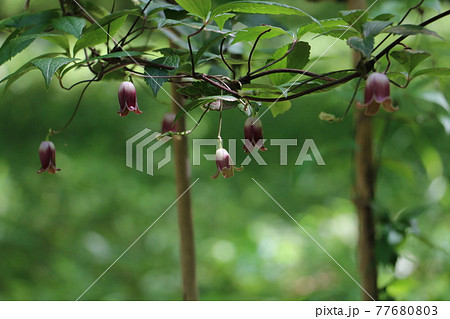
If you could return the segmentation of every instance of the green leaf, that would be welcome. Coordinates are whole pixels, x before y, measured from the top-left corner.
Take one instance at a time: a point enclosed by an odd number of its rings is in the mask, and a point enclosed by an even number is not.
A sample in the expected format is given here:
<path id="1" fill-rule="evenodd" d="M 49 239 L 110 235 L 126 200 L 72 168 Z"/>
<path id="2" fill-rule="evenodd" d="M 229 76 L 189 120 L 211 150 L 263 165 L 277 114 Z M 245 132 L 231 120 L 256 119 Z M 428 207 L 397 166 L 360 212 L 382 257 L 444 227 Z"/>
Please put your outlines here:
<path id="1" fill-rule="evenodd" d="M 221 14 L 229 12 L 251 13 L 256 14 L 269 14 L 278 15 L 282 14 L 287 15 L 294 15 L 307 16 L 317 23 L 320 23 L 315 18 L 298 8 L 286 5 L 273 2 L 263 1 L 231 1 L 222 5 L 213 10 L 212 16 L 213 18 Z"/>
<path id="2" fill-rule="evenodd" d="M 77 60 L 77 59 L 71 58 L 59 57 L 55 58 L 46 58 L 36 59 L 30 62 L 34 65 L 41 70 L 45 80 L 47 88 L 50 86 L 50 83 L 53 76 L 58 69 L 70 62 Z"/>
<path id="3" fill-rule="evenodd" d="M 0 50 L 0 65 L 11 59 L 26 48 L 37 38 L 45 36 L 55 36 L 52 34 L 38 34 L 26 35 L 14 37 L 17 34 L 13 33 L 12 35 L 5 40 Z"/>
<path id="4" fill-rule="evenodd" d="M 229 19 L 234 17 L 235 15 L 236 14 L 228 13 L 224 13 L 219 15 L 215 17 L 214 16 L 214 20 L 217 24 L 220 29 L 223 29 L 225 22 Z"/>
<path id="5" fill-rule="evenodd" d="M 219 35 L 215 37 L 208 42 L 195 53 L 194 58 L 194 64 L 197 65 L 200 60 L 207 50 L 215 44 L 220 40 L 223 39 L 223 35 Z"/>
<path id="6" fill-rule="evenodd" d="M 381 14 L 375 17 L 373 20 L 382 21 L 388 21 L 396 17 L 397 16 L 393 14 L 389 14 L 385 13 L 387 14 Z"/>
<path id="7" fill-rule="evenodd" d="M 396 51 L 391 53 L 391 56 L 398 62 L 402 65 L 409 74 L 422 62 L 426 59 L 432 55 L 428 52 L 424 51 L 412 50 L 406 49 L 408 50 Z"/>
<path id="8" fill-rule="evenodd" d="M 176 0 L 176 2 L 188 12 L 200 17 L 205 20 L 207 19 L 211 9 L 211 0 Z"/>
<path id="9" fill-rule="evenodd" d="M 8 27 L 13 28 L 21 29 L 23 28 L 41 24 L 48 24 L 51 20 L 59 17 L 58 10 L 53 9 L 49 10 L 42 11 L 32 14 L 26 13 L 11 17 L 0 21 L 0 30 Z"/>
<path id="10" fill-rule="evenodd" d="M 372 36 L 373 37 L 379 34 L 382 30 L 386 28 L 394 22 L 384 21 L 369 21 L 363 24 L 363 31 L 364 37 L 368 37 Z"/>
<path id="11" fill-rule="evenodd" d="M 360 32 L 363 32 L 363 26 L 365 22 L 366 22 L 368 18 L 368 13 L 363 10 L 351 10 L 347 11 L 340 11 L 339 13 L 342 18 L 346 23 L 354 28 Z"/>
<path id="12" fill-rule="evenodd" d="M 319 25 L 316 23 L 311 23 L 304 26 L 300 27 L 297 33 L 297 38 L 299 39 L 307 33 L 311 33 L 323 35 L 330 36 L 338 38 L 345 40 L 353 36 L 359 36 L 359 33 L 354 29 L 347 26 L 345 21 L 341 19 L 331 19 L 329 20 L 321 20 L 319 21 L 321 25 Z"/>
<path id="13" fill-rule="evenodd" d="M 84 62 L 89 61 L 101 59 L 115 58 L 128 57 L 139 56 L 144 55 L 148 55 L 147 53 L 134 51 L 118 51 L 120 52 L 115 52 L 104 55 L 93 57 L 89 59 L 84 61 Z"/>
<path id="14" fill-rule="evenodd" d="M 107 27 L 102 25 L 103 28 L 94 28 L 89 30 L 85 30 L 85 32 L 81 38 L 76 42 L 73 51 L 74 56 L 79 50 L 87 47 L 94 46 L 107 41 L 108 37 L 114 35 L 121 27 L 125 21 L 128 16 L 124 15 L 111 22 L 110 23 L 109 31 L 109 35 L 105 31 Z"/>
<path id="15" fill-rule="evenodd" d="M 140 0 L 141 4 L 141 9 L 142 9 L 146 6 L 149 1 L 151 1 L 151 2 L 147 7 L 144 13 L 146 17 L 147 16 L 153 15 L 153 14 L 161 11 L 166 9 L 170 10 L 179 11 L 185 10 L 183 8 L 177 5 L 166 3 L 168 2 L 157 0 L 144 0 L 146 1 Z"/>
<path id="16" fill-rule="evenodd" d="M 412 78 L 415 78 L 423 75 L 436 77 L 437 76 L 450 76 L 450 68 L 429 68 L 427 69 L 420 70 L 416 72 L 415 72 Z"/>
<path id="17" fill-rule="evenodd" d="M 268 68 L 269 70 L 273 69 L 284 68 L 301 69 L 309 62 L 310 46 L 307 42 L 299 41 L 296 45 L 294 49 L 288 56 L 288 57 L 277 63 Z M 287 73 L 278 73 L 272 74 L 269 77 L 272 83 L 276 86 L 281 85 L 291 80 L 295 76 L 299 77 L 299 75 L 295 75 Z M 277 50 L 272 57 L 273 58 L 267 62 L 273 61 L 282 57 L 292 46 L 292 44 L 288 44 Z"/>
<path id="18" fill-rule="evenodd" d="M 82 33 L 84 26 L 85 28 L 86 20 L 81 18 L 70 16 L 66 16 L 59 19 L 53 21 L 53 26 L 57 29 L 64 32 L 74 35 L 76 38 L 80 38 L 82 34 Z"/>
<path id="19" fill-rule="evenodd" d="M 292 105 L 291 101 L 283 101 L 281 102 L 277 102 L 273 104 L 272 105 L 270 108 L 271 114 L 272 112 L 273 117 L 275 117 L 286 112 L 290 109 Z"/>
<path id="20" fill-rule="evenodd" d="M 281 28 L 277 27 L 269 26 L 256 26 L 258 27 L 253 27 L 240 30 L 236 33 L 235 37 L 232 42 L 233 44 L 244 41 L 254 41 L 261 34 L 265 31 L 270 30 L 270 31 L 264 34 L 260 39 L 269 39 L 281 35 L 285 34 L 290 35 L 286 31 Z"/>
<path id="21" fill-rule="evenodd" d="M 64 35 L 57 35 L 53 36 L 45 36 L 41 38 L 52 43 L 53 43 L 64 49 L 67 54 L 70 55 L 70 45 L 68 40 L 66 36 Z"/>
<path id="22" fill-rule="evenodd" d="M 353 49 L 358 52 L 362 53 L 366 58 L 370 59 L 370 57 L 374 47 L 374 38 L 372 37 L 367 37 L 363 39 L 362 39 L 358 37 L 352 37 L 347 40 L 348 45 Z"/>
<path id="23" fill-rule="evenodd" d="M 30 60 L 14 72 L 10 74 L 1 80 L 0 79 L 0 83 L 7 81 L 6 83 L 5 90 L 17 80 L 24 75 L 30 71 L 34 69 L 36 69 L 36 68 L 31 62 L 34 60 Z M 59 53 L 47 53 L 34 58 L 37 59 L 47 57 L 55 57 L 61 54 Z"/>
<path id="24" fill-rule="evenodd" d="M 383 33 L 390 33 L 399 35 L 406 36 L 421 34 L 435 36 L 442 39 L 436 32 L 427 29 L 421 26 L 417 25 L 414 25 L 404 24 L 402 25 L 396 26 L 383 30 Z"/>
<path id="25" fill-rule="evenodd" d="M 104 17 L 92 24 L 88 27 L 84 29 L 84 33 L 86 33 L 90 32 L 94 30 L 103 28 L 103 29 L 107 30 L 105 27 L 112 22 L 120 18 L 126 17 L 130 15 L 134 15 L 139 16 L 140 14 L 140 10 L 134 9 L 129 9 L 127 10 L 123 10 L 115 12 Z"/>
<path id="26" fill-rule="evenodd" d="M 146 75 L 152 76 L 151 78 L 145 78 L 146 83 L 149 85 L 153 92 L 155 97 L 156 97 L 163 84 L 168 81 L 168 78 L 153 78 L 153 76 L 167 76 L 171 75 L 169 71 L 165 69 L 154 67 L 146 67 L 145 70 Z M 173 56 L 168 56 L 157 59 L 152 62 L 159 64 L 174 67 L 178 67 L 180 61 L 180 57 L 175 55 L 171 55 Z"/>
<path id="27" fill-rule="evenodd" d="M 178 90 L 179 93 L 183 95 L 187 96 L 191 99 L 198 99 L 205 96 L 210 96 L 219 95 L 221 90 L 207 82 L 201 81 L 196 81 L 198 82 L 193 82 L 192 85 L 186 86 L 179 89 Z"/>

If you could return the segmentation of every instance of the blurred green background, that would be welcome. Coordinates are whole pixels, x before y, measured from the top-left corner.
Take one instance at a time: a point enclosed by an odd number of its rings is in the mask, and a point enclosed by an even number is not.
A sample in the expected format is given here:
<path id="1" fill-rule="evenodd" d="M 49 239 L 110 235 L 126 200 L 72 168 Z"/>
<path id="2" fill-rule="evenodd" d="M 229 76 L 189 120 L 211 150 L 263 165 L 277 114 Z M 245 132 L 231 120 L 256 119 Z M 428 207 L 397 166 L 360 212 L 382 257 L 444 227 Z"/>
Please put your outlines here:
<path id="1" fill-rule="evenodd" d="M 0 300 L 74 300 L 176 199 L 173 162 L 150 176 L 125 166 L 125 141 L 144 128 L 159 131 L 162 117 L 170 108 L 170 99 L 161 91 L 156 100 L 147 87 L 136 78 L 139 103 L 144 114 L 119 118 L 117 90 L 120 81 L 105 81 L 93 84 L 85 96 L 75 120 L 65 132 L 52 138 L 57 150 L 57 166 L 62 169 L 57 175 L 35 173 L 40 167 L 37 151 L 49 128 L 59 129 L 71 115 L 81 89 L 63 91 L 54 80 L 47 91 L 41 73 L 36 69 L 2 93 L 0 103 Z M 355 250 L 357 242 L 357 218 L 351 201 L 353 173 L 353 124 L 351 115 L 342 123 L 332 124 L 318 120 L 321 111 L 341 116 L 352 94 L 354 82 L 327 93 L 308 96 L 295 101 L 290 111 L 275 118 L 269 112 L 262 118 L 266 138 L 298 139 L 300 145 L 289 148 L 288 166 L 279 166 L 279 147 L 265 143 L 269 150 L 262 155 L 269 165 L 260 167 L 253 161 L 232 179 L 209 179 L 216 172 L 215 163 L 202 159 L 201 165 L 192 167 L 192 181 L 199 178 L 192 191 L 200 298 L 204 300 L 358 300 L 360 295 L 359 287 L 253 182 L 253 177 L 358 281 Z M 377 184 L 376 207 L 379 268 L 379 284 L 384 299 L 409 300 L 446 300 L 450 294 L 450 198 L 449 181 L 450 135 L 449 78 L 417 78 L 406 91 L 392 87 L 392 95 L 400 110 L 391 116 L 381 111 L 375 118 L 377 155 L 381 161 Z M 176 208 L 172 207 L 84 296 L 82 300 L 181 300 L 181 291 Z M 446 40 L 420 36 L 405 41 L 411 47 L 430 51 L 433 55 L 423 66 L 450 67 L 449 33 L 447 18 L 429 26 Z M 338 41 L 310 71 L 319 72 L 351 67 L 351 54 L 344 41 Z M 321 19 L 335 17 L 337 11 L 345 9 L 344 3 L 287 1 L 282 3 L 294 5 Z M 1 79 L 52 45 L 44 40 L 38 40 L 13 60 L 0 67 Z M 223 139 L 243 138 L 244 116 L 236 109 L 224 113 Z M 327 166 L 306 161 L 301 167 L 293 164 L 306 138 L 313 138 Z M 291 17 L 241 17 L 240 21 L 248 25 L 273 24 L 295 30 L 300 22 Z M 191 138 L 213 138 L 217 135 L 218 114 L 209 113 Z M 401 13 L 406 11 L 408 1 L 381 1 L 370 10 L 370 17 L 387 12 Z M 0 19 L 22 12 L 23 1 L 1 0 Z M 336 40 L 330 36 L 312 39 L 312 57 L 317 57 Z M 288 39 L 261 42 L 259 56 L 266 58 Z M 424 17 L 412 14 L 409 22 L 416 23 L 437 13 L 436 1 L 428 1 L 433 8 L 426 8 Z M 58 5 L 55 1 L 31 0 L 31 11 Z M 72 83 L 90 76 L 85 70 L 68 76 L 64 83 Z M 215 153 L 214 146 L 201 148 L 205 154 Z M 119 1 L 119 6 L 130 7 L 129 1 Z M 238 150 L 238 164 L 246 156 Z M 110 6 L 110 0 L 97 2 Z M 198 109 L 192 116 L 201 116 Z M 357 98 L 362 99 L 361 89 Z"/>

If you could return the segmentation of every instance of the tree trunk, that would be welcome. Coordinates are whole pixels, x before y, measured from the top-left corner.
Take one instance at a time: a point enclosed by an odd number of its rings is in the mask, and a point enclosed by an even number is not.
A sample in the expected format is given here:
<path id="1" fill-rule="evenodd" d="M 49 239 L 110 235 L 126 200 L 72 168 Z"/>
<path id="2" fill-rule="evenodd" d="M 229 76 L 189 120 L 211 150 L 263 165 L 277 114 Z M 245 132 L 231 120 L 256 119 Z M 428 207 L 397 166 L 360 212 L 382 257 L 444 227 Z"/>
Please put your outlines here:
<path id="1" fill-rule="evenodd" d="M 179 228 L 180 234 L 180 254 L 182 275 L 183 295 L 183 300 L 198 300 L 198 295 L 196 275 L 195 250 L 193 224 L 192 216 L 190 190 L 186 191 L 190 186 L 190 167 L 188 155 L 188 137 L 177 135 L 173 137 L 175 171 L 176 175 L 177 195 L 180 196 L 185 193 L 177 202 Z M 172 112 L 177 114 L 180 109 L 179 105 L 184 105 L 183 97 L 177 91 L 176 84 L 172 84 L 171 90 L 172 96 L 175 101 L 172 101 Z M 185 117 L 181 117 L 176 124 L 179 131 L 185 131 Z"/>
<path id="2" fill-rule="evenodd" d="M 355 141 L 356 145 L 355 158 L 354 203 L 357 211 L 359 227 L 358 254 L 359 268 L 361 283 L 365 290 L 361 292 L 363 300 L 367 300 L 378 299 L 377 277 L 377 263 L 375 253 L 375 225 L 372 204 L 375 192 L 375 166 L 373 154 L 373 123 L 372 118 L 367 116 L 360 110 L 355 110 Z M 348 0 L 348 9 L 364 9 L 367 7 L 366 0 Z M 360 56 L 354 55 L 354 63 L 357 64 Z"/>

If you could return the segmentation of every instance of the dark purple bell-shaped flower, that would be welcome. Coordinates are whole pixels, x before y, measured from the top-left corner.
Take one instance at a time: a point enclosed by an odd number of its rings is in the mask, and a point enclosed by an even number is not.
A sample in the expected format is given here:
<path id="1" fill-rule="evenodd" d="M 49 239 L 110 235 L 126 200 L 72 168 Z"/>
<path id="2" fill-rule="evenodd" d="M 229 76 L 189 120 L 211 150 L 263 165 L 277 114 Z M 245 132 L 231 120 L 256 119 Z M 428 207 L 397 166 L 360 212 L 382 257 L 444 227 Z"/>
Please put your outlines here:
<path id="1" fill-rule="evenodd" d="M 119 87 L 118 95 L 120 108 L 118 112 L 121 116 L 126 116 L 131 111 L 137 114 L 142 114 L 138 106 L 135 86 L 130 82 L 122 82 Z"/>
<path id="2" fill-rule="evenodd" d="M 390 96 L 390 85 L 388 77 L 383 73 L 373 72 L 375 73 L 370 74 L 366 81 L 365 91 L 364 96 L 364 104 L 358 103 L 356 104 L 358 108 L 366 108 L 365 114 L 371 116 L 375 115 L 378 111 L 381 104 L 386 111 L 391 112 L 397 111 L 399 107 L 392 107 L 392 100 Z"/>
<path id="3" fill-rule="evenodd" d="M 267 151 L 263 144 L 263 130 L 261 121 L 257 118 L 253 117 L 249 117 L 245 122 L 244 127 L 244 136 L 246 141 L 243 147 L 246 153 L 250 153 L 249 146 L 258 147 L 262 151 Z"/>
<path id="4" fill-rule="evenodd" d="M 41 168 L 37 173 L 39 174 L 45 171 L 50 172 L 48 173 L 54 174 L 61 169 L 57 168 L 56 169 L 56 164 L 55 157 L 56 151 L 55 147 L 53 143 L 49 141 L 43 141 L 40 146 L 39 149 L 39 153 L 40 161 L 42 166 Z"/>
<path id="5" fill-rule="evenodd" d="M 233 165 L 231 158 L 228 152 L 224 149 L 220 147 L 216 152 L 215 159 L 216 161 L 217 171 L 215 175 L 211 176 L 212 179 L 216 179 L 221 173 L 224 178 L 228 178 L 233 176 L 234 174 L 234 170 L 239 171 L 243 169 L 242 167 L 238 168 Z"/>
<path id="6" fill-rule="evenodd" d="M 177 122 L 174 122 L 176 117 L 176 114 L 172 113 L 166 113 L 163 118 L 162 125 L 161 134 L 163 134 L 171 131 L 172 132 L 176 132 L 178 131 L 178 127 Z"/>

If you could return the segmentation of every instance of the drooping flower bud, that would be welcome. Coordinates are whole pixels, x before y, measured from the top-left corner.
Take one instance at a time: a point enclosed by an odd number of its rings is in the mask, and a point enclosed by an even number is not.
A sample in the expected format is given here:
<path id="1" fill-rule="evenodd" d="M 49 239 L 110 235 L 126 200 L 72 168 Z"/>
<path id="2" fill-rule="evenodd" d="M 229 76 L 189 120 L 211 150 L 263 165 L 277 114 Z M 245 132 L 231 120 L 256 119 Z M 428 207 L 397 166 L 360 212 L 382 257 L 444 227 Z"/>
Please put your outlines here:
<path id="1" fill-rule="evenodd" d="M 211 176 L 212 179 L 216 179 L 221 173 L 224 178 L 228 178 L 233 176 L 234 174 L 234 170 L 240 171 L 244 169 L 242 167 L 238 168 L 233 165 L 231 158 L 229 154 L 225 149 L 221 148 L 219 148 L 216 152 L 215 159 L 216 161 L 217 171 L 215 175 Z"/>
<path id="2" fill-rule="evenodd" d="M 58 171 L 61 169 L 57 168 L 56 169 L 56 164 L 55 157 L 56 151 L 55 147 L 53 143 L 49 141 L 43 141 L 40 145 L 39 149 L 39 153 L 40 161 L 42 166 L 41 168 L 37 173 L 39 174 L 45 171 L 50 172 L 48 173 L 54 174 Z"/>
<path id="3" fill-rule="evenodd" d="M 177 122 L 174 122 L 176 117 L 176 114 L 172 113 L 166 113 L 163 118 L 162 125 L 161 134 L 163 134 L 172 131 L 172 132 L 176 132 L 178 131 L 178 127 Z"/>
<path id="4" fill-rule="evenodd" d="M 138 106 L 135 86 L 130 82 L 122 82 L 119 87 L 118 95 L 120 108 L 118 112 L 121 116 L 125 116 L 131 111 L 137 114 L 142 114 Z"/>
<path id="5" fill-rule="evenodd" d="M 399 107 L 392 107 L 392 100 L 390 96 L 390 85 L 388 77 L 383 73 L 373 72 L 375 73 L 370 74 L 366 81 L 365 91 L 364 96 L 364 104 L 358 103 L 356 104 L 358 108 L 366 108 L 365 114 L 372 116 L 376 114 L 379 109 L 381 104 L 386 111 L 391 112 L 397 111 Z"/>
<path id="6" fill-rule="evenodd" d="M 257 118 L 253 117 L 249 117 L 245 122 L 244 127 L 244 132 L 245 142 L 243 148 L 246 153 L 250 153 L 253 149 L 255 147 L 259 148 L 259 150 L 264 151 L 268 150 L 264 147 L 263 142 L 264 138 L 263 137 L 263 130 L 261 121 Z"/>

